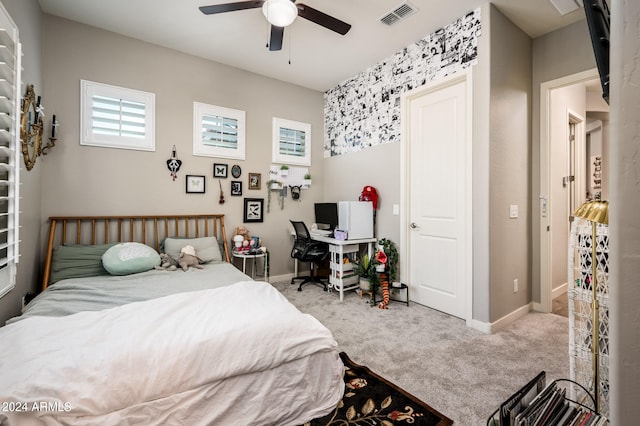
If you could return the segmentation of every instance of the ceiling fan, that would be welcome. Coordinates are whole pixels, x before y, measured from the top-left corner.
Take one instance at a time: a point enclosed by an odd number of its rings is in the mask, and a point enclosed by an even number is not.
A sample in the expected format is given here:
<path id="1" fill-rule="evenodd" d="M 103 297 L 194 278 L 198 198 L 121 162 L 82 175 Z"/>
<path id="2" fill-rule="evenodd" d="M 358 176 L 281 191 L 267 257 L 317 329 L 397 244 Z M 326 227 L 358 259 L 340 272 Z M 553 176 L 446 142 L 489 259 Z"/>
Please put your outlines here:
<path id="1" fill-rule="evenodd" d="M 344 36 L 350 30 L 351 25 L 329 15 L 303 4 L 295 4 L 295 0 L 264 0 L 262 1 L 244 1 L 199 7 L 200 11 L 206 15 L 215 14 L 248 9 L 262 8 L 263 13 L 271 25 L 270 38 L 268 46 L 270 51 L 282 50 L 284 27 L 289 25 L 299 16 Z"/>

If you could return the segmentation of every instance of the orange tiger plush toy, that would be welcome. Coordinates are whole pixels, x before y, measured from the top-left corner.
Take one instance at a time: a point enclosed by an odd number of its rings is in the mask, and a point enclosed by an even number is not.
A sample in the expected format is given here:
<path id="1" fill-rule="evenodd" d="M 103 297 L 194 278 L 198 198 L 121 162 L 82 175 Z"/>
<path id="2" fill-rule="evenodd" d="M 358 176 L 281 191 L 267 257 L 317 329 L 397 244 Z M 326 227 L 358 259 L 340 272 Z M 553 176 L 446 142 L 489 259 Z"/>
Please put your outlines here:
<path id="1" fill-rule="evenodd" d="M 383 300 L 377 305 L 381 309 L 387 309 L 390 297 L 389 289 L 388 274 L 385 272 L 380 274 L 380 281 L 382 290 L 382 294 Z M 381 246 L 380 246 L 378 250 L 375 255 L 375 258 L 378 263 L 382 265 L 386 265 L 388 258 Z"/>
<path id="2" fill-rule="evenodd" d="M 382 292 L 382 301 L 377 305 L 381 309 L 388 309 L 388 307 L 390 296 L 389 287 L 388 276 L 386 273 L 382 273 L 380 276 Z"/>

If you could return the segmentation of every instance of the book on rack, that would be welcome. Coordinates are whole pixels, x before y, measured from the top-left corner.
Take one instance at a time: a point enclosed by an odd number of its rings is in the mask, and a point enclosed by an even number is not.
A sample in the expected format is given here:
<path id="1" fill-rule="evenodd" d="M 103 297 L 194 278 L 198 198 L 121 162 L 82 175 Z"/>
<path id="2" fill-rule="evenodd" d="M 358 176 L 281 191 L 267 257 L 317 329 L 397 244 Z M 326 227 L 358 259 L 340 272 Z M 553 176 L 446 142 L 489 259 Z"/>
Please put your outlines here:
<path id="1" fill-rule="evenodd" d="M 500 419 L 500 425 L 514 425 L 516 416 L 528 406 L 531 402 L 546 386 L 546 374 L 543 370 L 533 379 L 508 399 L 501 405 L 499 413 Z"/>
<path id="2" fill-rule="evenodd" d="M 516 416 L 515 425 L 520 426 L 595 426 L 608 424 L 608 420 L 587 407 L 570 400 L 566 398 L 566 389 L 559 387 L 556 381 L 554 381 L 535 397 L 527 407 Z"/>

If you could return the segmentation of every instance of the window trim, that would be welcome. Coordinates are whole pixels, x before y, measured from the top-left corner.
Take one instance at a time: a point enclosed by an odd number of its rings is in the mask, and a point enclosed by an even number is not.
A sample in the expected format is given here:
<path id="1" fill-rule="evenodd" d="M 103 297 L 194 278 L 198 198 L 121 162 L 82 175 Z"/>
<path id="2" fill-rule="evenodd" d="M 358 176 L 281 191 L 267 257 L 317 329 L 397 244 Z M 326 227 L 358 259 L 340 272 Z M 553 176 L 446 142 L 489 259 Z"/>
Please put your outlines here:
<path id="1" fill-rule="evenodd" d="M 155 151 L 155 94 L 153 93 L 85 80 L 81 80 L 80 131 L 80 145 L 111 148 L 150 151 Z M 111 135 L 93 134 L 92 129 L 92 113 L 93 99 L 95 95 L 136 102 L 145 104 L 145 138 L 139 138 Z"/>
<path id="2" fill-rule="evenodd" d="M 198 102 L 194 102 L 193 142 L 193 156 L 200 156 L 245 160 L 246 144 L 246 113 L 245 111 Z M 209 146 L 202 143 L 202 124 L 204 116 L 214 116 L 232 119 L 236 120 L 238 124 L 237 135 L 237 148 L 233 149 Z"/>
<path id="3" fill-rule="evenodd" d="M 311 166 L 311 124 L 275 117 L 273 117 L 272 126 L 272 163 L 287 164 L 302 166 Z M 281 128 L 285 128 L 300 131 L 305 133 L 305 153 L 304 157 L 285 154 L 280 153 L 280 132 Z"/>

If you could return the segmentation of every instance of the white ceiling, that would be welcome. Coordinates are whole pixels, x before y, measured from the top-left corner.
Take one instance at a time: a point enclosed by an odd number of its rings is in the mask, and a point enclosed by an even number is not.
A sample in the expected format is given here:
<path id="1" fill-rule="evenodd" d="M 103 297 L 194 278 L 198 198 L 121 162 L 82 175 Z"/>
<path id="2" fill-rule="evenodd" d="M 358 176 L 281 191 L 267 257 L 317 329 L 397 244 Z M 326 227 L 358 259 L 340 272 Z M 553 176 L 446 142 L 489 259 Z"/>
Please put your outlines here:
<path id="1" fill-rule="evenodd" d="M 285 81 L 321 91 L 325 91 L 449 23 L 485 3 L 488 0 L 408 0 L 419 11 L 390 27 L 379 22 L 380 18 L 401 4 L 403 0 L 301 0 L 297 1 L 351 24 L 351 29 L 344 37 L 299 17 L 285 31 L 283 49 L 278 52 L 269 52 L 266 46 L 269 28 L 260 8 L 206 16 L 199 11 L 198 6 L 233 2 L 230 0 L 38 0 L 43 12 L 86 24 Z M 490 0 L 500 11 L 533 38 L 582 19 L 584 15 L 583 9 L 561 16 L 548 0 Z"/>

